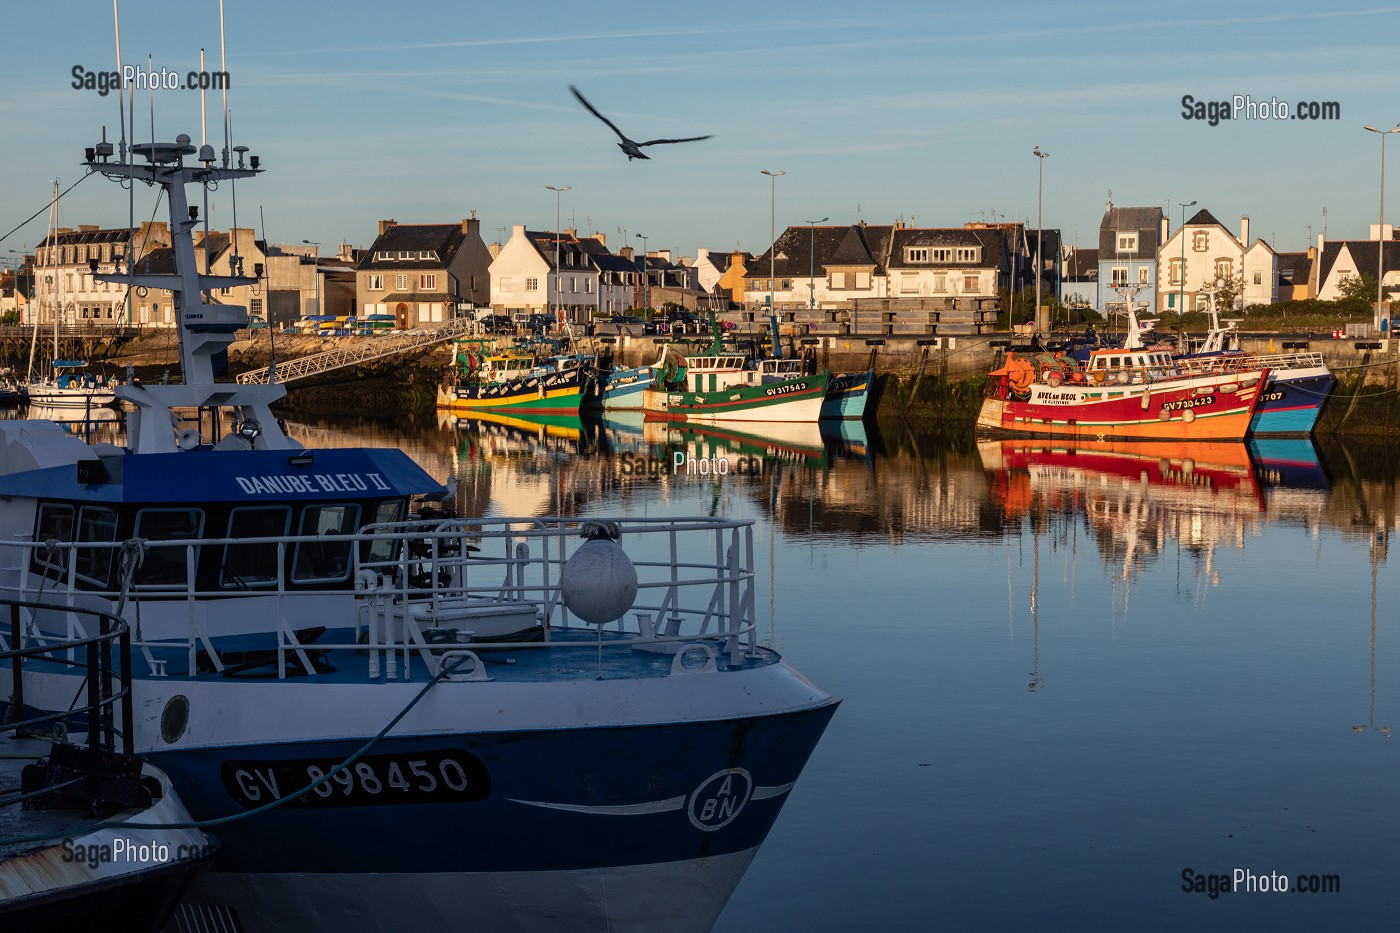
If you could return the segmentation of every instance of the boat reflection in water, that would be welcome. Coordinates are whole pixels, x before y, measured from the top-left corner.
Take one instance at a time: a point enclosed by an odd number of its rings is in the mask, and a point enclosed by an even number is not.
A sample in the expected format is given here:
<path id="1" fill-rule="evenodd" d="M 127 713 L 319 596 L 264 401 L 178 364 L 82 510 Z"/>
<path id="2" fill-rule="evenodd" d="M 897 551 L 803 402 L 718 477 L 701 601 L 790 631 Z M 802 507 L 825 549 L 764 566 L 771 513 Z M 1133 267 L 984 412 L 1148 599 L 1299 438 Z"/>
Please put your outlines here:
<path id="1" fill-rule="evenodd" d="M 1202 571 L 1213 586 L 1219 584 L 1219 574 L 1214 563 L 1214 550 L 1221 545 L 1240 547 L 1262 521 L 1268 506 L 1246 444 L 1203 442 L 1077 442 L 1072 445 L 1056 445 L 1038 441 L 1019 439 L 984 442 L 978 445 L 984 468 L 992 473 L 993 496 L 1000 501 L 1008 518 L 1020 518 L 1037 508 L 1081 512 L 1098 542 L 1104 563 L 1118 579 L 1129 580 L 1162 554 L 1166 542 L 1173 541 L 1203 559 Z"/>

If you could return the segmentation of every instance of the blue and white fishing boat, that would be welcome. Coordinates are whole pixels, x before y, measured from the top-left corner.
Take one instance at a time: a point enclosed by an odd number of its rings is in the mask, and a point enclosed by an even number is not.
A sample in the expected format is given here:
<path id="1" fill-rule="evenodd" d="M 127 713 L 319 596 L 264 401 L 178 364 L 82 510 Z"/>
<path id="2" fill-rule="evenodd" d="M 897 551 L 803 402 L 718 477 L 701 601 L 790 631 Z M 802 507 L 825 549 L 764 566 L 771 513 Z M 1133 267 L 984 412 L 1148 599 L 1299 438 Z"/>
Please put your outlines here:
<path id="1" fill-rule="evenodd" d="M 1180 348 L 1174 362 L 1185 371 L 1193 373 L 1234 372 L 1268 368 L 1269 377 L 1249 426 L 1249 436 L 1310 436 L 1327 398 L 1337 382 L 1320 353 L 1303 351 L 1260 354 L 1241 351 L 1236 321 L 1222 321 L 1218 310 L 1210 308 L 1211 325 L 1205 338 Z M 1131 324 L 1127 348 L 1142 348 L 1145 344 L 1143 334 L 1151 328 L 1151 321 L 1139 323 L 1134 313 L 1129 311 Z"/>
<path id="2" fill-rule="evenodd" d="M 249 278 L 198 274 L 191 240 L 192 204 L 260 173 L 258 158 L 194 147 L 183 134 L 173 142 L 88 149 L 84 167 L 128 187 L 159 186 L 169 205 L 176 273 L 97 275 L 98 280 L 173 292 L 180 335 L 181 384 L 117 386 L 129 414 L 126 444 L 88 444 L 47 421 L 0 421 L 0 595 L 43 596 L 125 617 L 133 628 L 132 713 L 117 725 L 170 779 L 196 821 L 219 819 L 220 857 L 184 904 L 205 930 L 410 929 L 704 931 L 712 926 L 771 827 L 838 704 L 758 639 L 752 523 L 720 518 L 640 518 L 586 525 L 570 519 L 450 518 L 453 491 L 397 449 L 308 449 L 286 434 L 271 410 L 285 386 L 214 382 L 216 364 L 249 317 L 242 306 L 203 303 L 202 295 L 252 283 Z M 38 661 L 23 675 L 26 704 L 40 710 L 67 710 L 83 676 L 66 665 Z M 69 638 L 85 626 L 73 612 L 26 610 L 27 642 Z M 0 669 L 0 698 L 15 688 L 11 672 Z"/>
<path id="3" fill-rule="evenodd" d="M 646 389 L 654 388 L 657 366 L 652 364 L 638 367 L 625 367 L 609 371 L 601 382 L 601 408 L 606 411 L 643 411 L 643 394 Z M 586 398 L 585 408 L 588 402 Z"/>
<path id="4" fill-rule="evenodd" d="M 836 419 L 862 420 L 865 416 L 867 403 L 873 390 L 875 378 L 875 373 L 873 367 L 862 373 L 840 373 L 833 376 L 829 385 L 820 410 L 821 420 Z"/>

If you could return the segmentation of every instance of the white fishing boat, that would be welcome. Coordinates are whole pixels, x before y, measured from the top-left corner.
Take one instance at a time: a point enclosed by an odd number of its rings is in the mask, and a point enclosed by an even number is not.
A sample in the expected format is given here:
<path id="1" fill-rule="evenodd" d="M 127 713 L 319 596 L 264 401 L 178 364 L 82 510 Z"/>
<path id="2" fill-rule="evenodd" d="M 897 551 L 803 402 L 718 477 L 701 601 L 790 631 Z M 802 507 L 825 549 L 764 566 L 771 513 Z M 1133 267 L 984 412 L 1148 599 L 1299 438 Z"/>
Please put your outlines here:
<path id="1" fill-rule="evenodd" d="M 249 317 L 242 306 L 201 303 L 202 296 L 252 279 L 198 274 L 191 237 L 191 205 L 260 173 L 258 159 L 225 144 L 222 157 L 182 135 L 173 141 L 90 148 L 86 168 L 129 187 L 159 186 L 170 210 L 174 274 L 97 275 L 97 280 L 170 291 L 175 295 L 182 382 L 116 387 L 128 412 L 125 444 L 89 444 L 48 421 L 0 421 L 0 594 L 22 599 L 40 593 L 126 617 L 134 627 L 133 706 L 117 725 L 169 777 L 197 821 L 220 819 L 221 854 L 184 905 L 206 929 L 421 929 L 703 931 L 712 926 L 769 831 L 838 703 L 758 640 L 752 522 L 719 518 L 631 518 L 582 526 L 572 518 L 451 518 L 452 483 L 432 478 L 400 449 L 307 449 L 286 434 L 269 407 L 287 391 L 281 384 L 215 383 L 215 365 Z M 26 703 L 40 710 L 66 710 L 83 675 L 55 661 L 24 673 Z M 40 643 L 70 637 L 85 624 L 66 610 L 27 610 L 23 630 Z M 0 669 L 0 698 L 15 688 L 10 671 Z"/>

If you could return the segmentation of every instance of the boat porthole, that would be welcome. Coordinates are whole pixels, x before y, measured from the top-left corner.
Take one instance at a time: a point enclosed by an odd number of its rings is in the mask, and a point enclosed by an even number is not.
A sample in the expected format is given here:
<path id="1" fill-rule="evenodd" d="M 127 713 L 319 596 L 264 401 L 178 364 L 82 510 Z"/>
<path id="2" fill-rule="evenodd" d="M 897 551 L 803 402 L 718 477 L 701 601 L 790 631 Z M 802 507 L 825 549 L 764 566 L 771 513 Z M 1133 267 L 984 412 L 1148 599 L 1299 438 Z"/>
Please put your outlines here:
<path id="1" fill-rule="evenodd" d="M 179 740 L 185 732 L 188 724 L 189 710 L 189 703 L 186 697 L 182 695 L 175 695 L 168 700 L 161 716 L 161 736 L 167 744 L 173 744 Z"/>

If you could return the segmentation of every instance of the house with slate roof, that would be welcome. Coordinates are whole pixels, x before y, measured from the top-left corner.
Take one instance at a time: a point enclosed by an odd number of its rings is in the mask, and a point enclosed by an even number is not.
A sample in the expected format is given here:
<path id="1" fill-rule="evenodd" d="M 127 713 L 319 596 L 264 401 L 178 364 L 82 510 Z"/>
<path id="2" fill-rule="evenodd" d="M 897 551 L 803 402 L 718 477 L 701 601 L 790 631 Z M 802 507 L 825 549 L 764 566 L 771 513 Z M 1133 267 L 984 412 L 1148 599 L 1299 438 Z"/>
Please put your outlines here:
<path id="1" fill-rule="evenodd" d="M 1131 289 L 1139 289 L 1136 300 L 1150 308 L 1157 308 L 1158 255 L 1166 225 L 1162 209 L 1158 207 L 1120 207 L 1108 202 L 1101 222 L 1098 247 L 1098 303 L 1094 306 L 1121 313 Z"/>
<path id="2" fill-rule="evenodd" d="M 1310 246 L 1306 252 L 1277 253 L 1278 277 L 1278 285 L 1277 292 L 1279 301 L 1295 300 L 1304 300 L 1316 297 L 1312 271 L 1317 252 L 1316 248 Z"/>
<path id="3" fill-rule="evenodd" d="M 744 277 L 749 267 L 754 261 L 752 254 L 743 251 L 721 252 L 702 247 L 698 250 L 696 259 L 692 265 L 696 272 L 698 289 L 711 298 L 716 310 L 724 310 L 732 306 L 743 306 L 745 299 Z"/>
<path id="4" fill-rule="evenodd" d="M 139 265 L 151 252 L 170 245 L 168 225 L 164 222 L 145 222 L 135 229 L 126 228 L 104 229 L 94 225 L 81 225 L 75 229 L 61 228 L 45 237 L 35 249 L 36 286 L 27 310 L 26 324 L 52 325 L 57 314 L 60 323 L 67 326 L 103 326 L 133 323 L 160 323 L 173 327 L 173 313 L 167 300 L 164 306 L 165 317 L 159 320 L 152 315 L 150 302 L 138 295 L 132 295 L 134 320 L 127 321 L 127 287 L 116 283 L 94 281 L 93 272 L 106 273 L 125 271 L 128 255 Z"/>
<path id="5" fill-rule="evenodd" d="M 1060 277 L 1062 302 L 1069 307 L 1096 309 L 1101 307 L 1099 272 L 1099 249 L 1085 249 L 1066 245 L 1062 251 Z"/>
<path id="6" fill-rule="evenodd" d="M 918 228 L 901 225 L 789 226 L 766 252 L 749 264 L 745 284 L 750 319 L 762 324 L 771 312 L 782 322 L 806 327 L 809 333 L 930 334 L 941 328 L 941 332 L 971 333 L 995 317 L 1000 291 L 1010 284 L 1011 270 L 1008 230 L 995 225 L 973 224 L 958 228 Z"/>
<path id="7" fill-rule="evenodd" d="M 1386 241 L 1382 256 L 1379 239 L 1339 241 L 1326 241 L 1319 235 L 1320 252 L 1316 266 L 1317 298 L 1327 301 L 1336 300 L 1341 297 L 1341 289 L 1348 279 L 1366 274 L 1375 279 L 1380 261 L 1384 262 L 1383 286 L 1388 297 L 1400 284 L 1400 240 L 1395 240 L 1393 227 L 1387 223 L 1384 230 Z"/>
<path id="8" fill-rule="evenodd" d="M 393 220 L 380 220 L 376 240 L 358 262 L 356 270 L 356 303 L 360 315 L 393 314 L 397 329 L 437 326 L 456 317 L 459 305 L 485 306 L 490 296 L 490 255 L 480 235 L 480 222 L 475 216 L 452 224 L 400 224 Z"/>
<path id="9" fill-rule="evenodd" d="M 631 292 L 632 282 L 638 270 L 629 264 L 625 269 L 609 261 L 599 261 L 599 257 L 610 257 L 602 236 L 578 238 L 575 231 L 530 231 L 523 225 L 514 225 L 510 237 L 490 264 L 491 289 L 489 302 L 494 312 L 520 318 L 532 313 L 559 312 L 562 319 L 581 324 L 590 322 L 601 306 L 621 309 Z"/>
<path id="10" fill-rule="evenodd" d="M 1249 217 L 1242 217 L 1238 239 L 1204 207 L 1164 242 L 1158 254 L 1158 276 L 1163 285 L 1159 290 L 1157 306 L 1159 311 L 1178 310 L 1178 303 L 1187 310 L 1204 311 L 1209 307 L 1210 297 L 1206 289 L 1214 288 L 1220 280 L 1231 278 L 1242 286 L 1240 305 L 1271 303 L 1277 299 L 1278 268 L 1276 252 L 1264 240 L 1250 241 Z"/>

